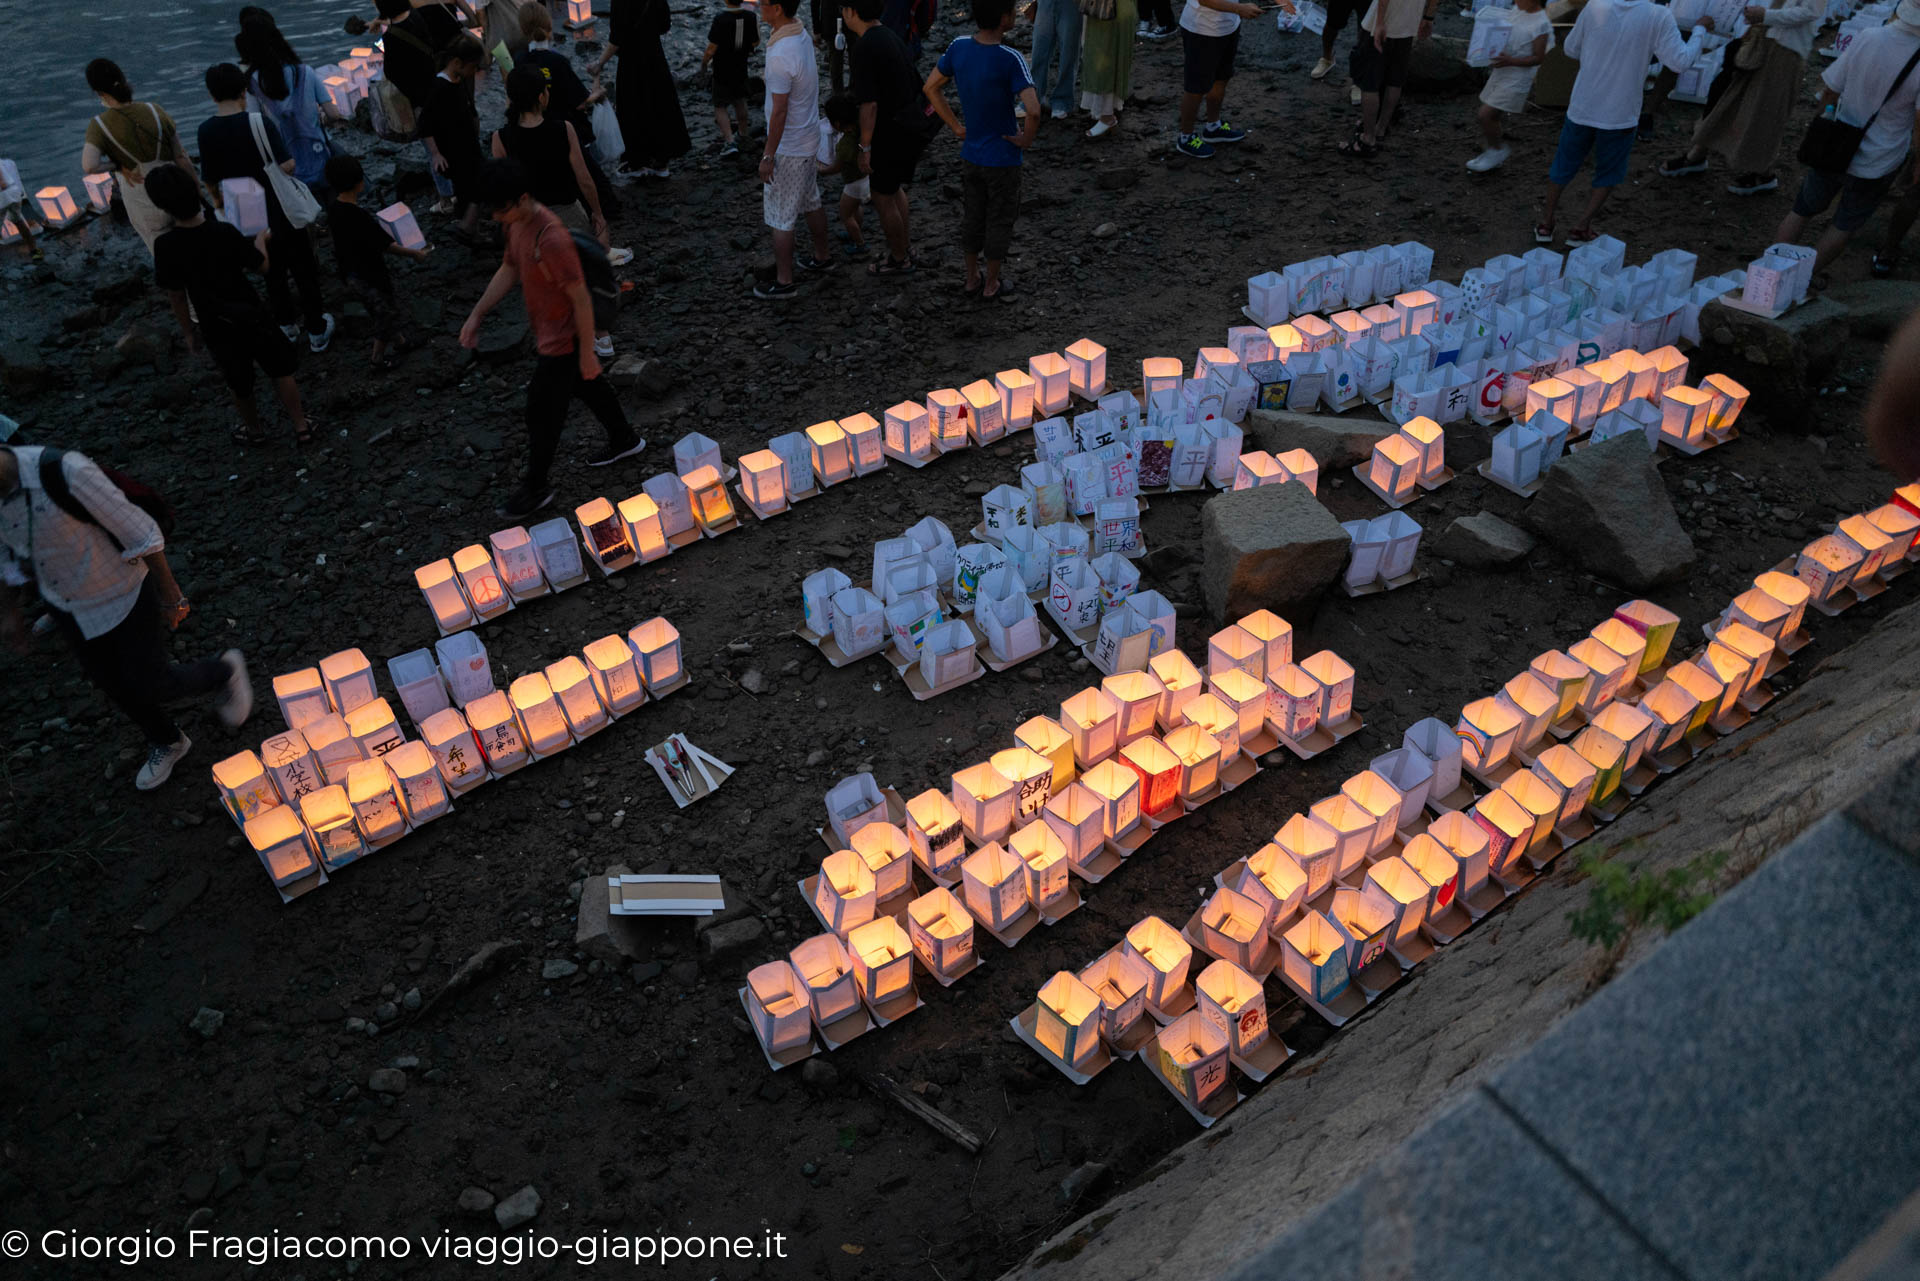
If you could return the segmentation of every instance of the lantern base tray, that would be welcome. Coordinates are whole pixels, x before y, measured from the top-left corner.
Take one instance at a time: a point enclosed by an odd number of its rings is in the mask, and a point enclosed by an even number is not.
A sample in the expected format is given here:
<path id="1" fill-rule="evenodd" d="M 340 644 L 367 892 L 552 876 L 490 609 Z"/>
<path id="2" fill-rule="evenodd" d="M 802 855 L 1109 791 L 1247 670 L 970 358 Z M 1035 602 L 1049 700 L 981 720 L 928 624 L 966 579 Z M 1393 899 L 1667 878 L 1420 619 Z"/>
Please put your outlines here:
<path id="1" fill-rule="evenodd" d="M 1229 1060 L 1233 1066 L 1255 1083 L 1263 1082 L 1283 1065 L 1295 1053 L 1276 1037 L 1269 1034 L 1266 1039 L 1247 1056 L 1230 1053 Z"/>
<path id="2" fill-rule="evenodd" d="M 883 1002 L 867 1002 L 867 1007 L 877 1026 L 883 1028 L 923 1007 L 925 1003 L 914 988 L 910 986 L 907 990 Z"/>
<path id="3" fill-rule="evenodd" d="M 1009 1025 L 1020 1040 L 1034 1050 L 1052 1066 L 1076 1085 L 1085 1085 L 1112 1064 L 1112 1056 L 1107 1045 L 1096 1037 L 1096 1047 L 1079 1068 L 1071 1066 L 1045 1046 L 1037 1036 L 1039 1005 L 1037 1001 L 1009 1021 Z"/>
<path id="4" fill-rule="evenodd" d="M 928 454 L 924 457 L 917 458 L 888 444 L 883 443 L 883 453 L 888 458 L 916 469 L 923 468 L 942 455 L 930 445 Z"/>
<path id="5" fill-rule="evenodd" d="M 1229 761 L 1223 761 L 1219 770 L 1219 788 L 1224 791 L 1232 791 L 1249 781 L 1261 771 L 1256 761 L 1244 755 L 1240 755 Z"/>
<path id="6" fill-rule="evenodd" d="M 1450 903 L 1447 909 L 1435 916 L 1429 916 L 1423 927 L 1429 936 L 1436 944 L 1445 945 L 1460 937 L 1471 925 L 1474 918 L 1458 903 Z"/>
<path id="7" fill-rule="evenodd" d="M 1506 867 L 1490 874 L 1492 881 L 1501 886 L 1508 895 L 1517 893 L 1533 882 L 1537 876 L 1536 871 L 1529 865 L 1527 858 L 1516 858 L 1508 863 Z"/>
<path id="8" fill-rule="evenodd" d="M 1437 816 L 1466 810 L 1474 804 L 1476 797 L 1474 790 L 1463 780 L 1452 790 L 1444 794 L 1437 795 L 1430 791 L 1426 801 L 1426 808 Z"/>
<path id="9" fill-rule="evenodd" d="M 524 587 L 518 587 L 508 584 L 508 593 L 510 600 L 516 604 L 547 595 L 553 590 L 542 576 L 535 584 Z"/>
<path id="10" fill-rule="evenodd" d="M 1417 932 L 1416 934 L 1397 943 L 1389 943 L 1388 953 L 1399 963 L 1403 973 L 1431 958 L 1436 949 L 1432 941 Z"/>
<path id="11" fill-rule="evenodd" d="M 1401 510 L 1424 495 L 1426 491 L 1417 485 L 1413 491 L 1404 497 L 1396 498 L 1374 482 L 1370 475 L 1370 464 L 1364 463 L 1351 468 L 1351 474 L 1369 491 L 1392 510 Z"/>
<path id="12" fill-rule="evenodd" d="M 1507 893 L 1498 882 L 1490 878 L 1470 894 L 1463 896 L 1462 900 L 1471 919 L 1477 921 L 1505 901 Z"/>
<path id="13" fill-rule="evenodd" d="M 1456 478 L 1457 474 L 1452 468 L 1443 466 L 1441 470 L 1432 477 L 1415 481 L 1419 488 L 1427 492 L 1434 492 Z"/>
<path id="14" fill-rule="evenodd" d="M 635 566 L 638 562 L 630 548 L 618 555 L 604 559 L 590 545 L 587 549 L 588 561 L 598 569 L 605 578 Z M 482 615 L 476 610 L 476 617 L 482 620 L 500 615 Z"/>
<path id="15" fill-rule="evenodd" d="M 1229 790 L 1216 778 L 1215 784 L 1201 792 L 1181 797 L 1184 813 L 1191 813 L 1223 795 Z"/>
<path id="16" fill-rule="evenodd" d="M 1182 936 L 1196 952 L 1221 960 L 1227 960 L 1238 966 L 1257 981 L 1264 982 L 1271 974 L 1279 959 L 1279 947 L 1271 945 L 1267 946 L 1259 966 L 1251 969 L 1243 965 L 1234 957 L 1220 955 L 1205 945 L 1201 922 L 1204 908 L 1197 909 L 1181 930 Z"/>
<path id="17" fill-rule="evenodd" d="M 1010 949 L 1016 946 L 1041 923 L 1040 914 L 1030 904 L 1019 916 L 1000 929 L 993 928 L 981 917 L 975 916 L 975 924 L 1003 946 Z"/>
<path id="18" fill-rule="evenodd" d="M 1463 762 L 1463 773 L 1470 776 L 1488 792 L 1498 790 L 1507 780 L 1520 771 L 1520 767 L 1516 761 L 1508 759 L 1495 766 L 1491 771 L 1485 771 Z"/>
<path id="19" fill-rule="evenodd" d="M 1699 749 L 1692 739 L 1682 737 L 1680 741 L 1658 752 L 1648 753 L 1657 772 L 1662 775 L 1671 773 L 1691 762 Z"/>
<path id="20" fill-rule="evenodd" d="M 1282 981 L 1301 1001 L 1332 1026 L 1338 1028 L 1363 1011 L 1372 998 L 1351 981 L 1328 1004 L 1316 1000 L 1287 975 L 1283 969 L 1281 973 Z"/>
<path id="21" fill-rule="evenodd" d="M 1662 434 L 1657 441 L 1658 446 L 1682 456 L 1695 457 L 1724 443 L 1722 439 L 1709 434 L 1694 442 L 1685 442 Z"/>
<path id="22" fill-rule="evenodd" d="M 1040 920 L 1044 925 L 1051 926 L 1063 920 L 1084 905 L 1084 897 L 1069 876 L 1066 892 L 1044 909 L 1039 911 Z"/>
<path id="23" fill-rule="evenodd" d="M 681 673 L 672 680 L 657 686 L 647 684 L 647 693 L 649 698 L 656 701 L 663 699 L 687 687 L 691 682 L 690 673 L 683 669 Z"/>
<path id="24" fill-rule="evenodd" d="M 1403 575 L 1388 579 L 1377 579 L 1367 584 L 1359 586 L 1343 583 L 1343 588 L 1350 598 L 1360 598 L 1392 591 L 1408 586 L 1426 577 L 1425 570 L 1416 568 Z"/>
<path id="25" fill-rule="evenodd" d="M 869 1031 L 875 1026 L 866 1006 L 862 1005 L 854 1011 L 829 1023 L 821 1024 L 816 1020 L 816 1030 L 827 1051 L 836 1050 Z"/>
<path id="26" fill-rule="evenodd" d="M 1716 733 L 1723 736 L 1731 734 L 1745 727 L 1752 719 L 1752 712 L 1741 703 L 1736 701 L 1719 715 L 1711 719 L 1709 723 Z"/>
<path id="27" fill-rule="evenodd" d="M 1543 484 L 1543 480 L 1537 477 L 1527 485 L 1521 486 L 1513 484 L 1493 473 L 1488 462 L 1484 461 L 1475 468 L 1476 473 L 1502 488 L 1523 498 L 1531 498 L 1537 495 Z"/>
<path id="28" fill-rule="evenodd" d="M 1587 725 L 1587 716 L 1583 710 L 1577 707 L 1570 711 L 1564 719 L 1549 725 L 1548 732 L 1556 741 L 1564 742 L 1571 738 Z"/>
<path id="29" fill-rule="evenodd" d="M 1878 574 L 1879 581 L 1889 584 L 1906 574 L 1913 567 L 1911 561 L 1904 557 L 1889 559 Z"/>
<path id="30" fill-rule="evenodd" d="M 1139 1052 L 1152 1044 L 1157 1034 L 1157 1025 L 1150 1017 L 1136 1017 L 1134 1022 L 1118 1040 L 1107 1042 L 1112 1054 L 1124 1060 L 1132 1060 Z"/>
<path id="31" fill-rule="evenodd" d="M 886 643 L 886 636 L 882 636 L 878 644 L 866 651 L 850 655 L 845 652 L 831 635 L 822 636 L 804 627 L 794 629 L 794 634 L 815 648 L 835 668 L 842 668 L 862 659 L 878 654 Z"/>
<path id="32" fill-rule="evenodd" d="M 1279 749 L 1280 743 L 1278 734 L 1270 728 L 1262 728 L 1256 735 L 1241 737 L 1240 748 L 1243 757 L 1257 762 L 1259 758 Z"/>
<path id="33" fill-rule="evenodd" d="M 1609 824 L 1621 816 L 1625 811 L 1629 802 L 1628 796 L 1619 788 L 1604 801 L 1589 801 L 1588 811 L 1599 824 Z"/>
<path id="34" fill-rule="evenodd" d="M 804 900 L 823 931 L 840 934 L 844 942 L 846 930 L 837 930 L 821 913 L 815 898 L 818 885 L 819 877 L 817 873 L 798 882 L 797 885 Z M 876 904 L 875 917 L 881 915 Z M 863 924 L 867 922 L 863 920 L 854 924 Z M 849 925 L 848 930 L 855 927 Z"/>
<path id="35" fill-rule="evenodd" d="M 735 491 L 746 506 L 758 520 L 765 521 L 791 510 L 791 499 L 798 496 L 790 496 L 779 503 L 763 505 L 755 502 L 743 485 L 735 485 Z"/>
<path id="36" fill-rule="evenodd" d="M 1097 624 L 1078 629 L 1071 626 L 1055 609 L 1050 596 L 1044 602 L 1045 613 L 1073 645 L 1084 652 L 1093 642 L 1097 634 Z"/>
<path id="37" fill-rule="evenodd" d="M 1328 399 L 1327 388 L 1323 385 L 1320 400 L 1327 410 L 1335 414 L 1342 414 L 1362 404 L 1371 404 L 1367 397 L 1357 391 L 1351 396 L 1345 399 L 1336 401 Z"/>
<path id="38" fill-rule="evenodd" d="M 819 1042 L 810 1029 L 806 1043 L 802 1046 L 794 1047 L 777 1052 L 771 1051 L 755 1025 L 754 1032 L 755 1038 L 771 1070 L 777 1071 L 804 1061 L 820 1052 Z M 742 1006 L 747 1011 L 751 1025 L 751 1008 L 747 989 L 743 986 L 738 993 Z"/>
<path id="39" fill-rule="evenodd" d="M 1180 988 L 1174 992 L 1164 1007 L 1154 1004 L 1150 999 L 1145 1002 L 1146 1011 L 1156 1024 L 1166 1026 L 1196 1007 L 1197 999 L 1194 984 L 1190 978 L 1183 980 Z"/>
<path id="40" fill-rule="evenodd" d="M 316 888 L 327 883 L 328 879 L 325 869 L 316 862 L 308 873 L 291 879 L 284 884 L 276 883 L 274 887 L 283 904 L 287 904 Z"/>
<path id="41" fill-rule="evenodd" d="M 965 963 L 955 969 L 949 974 L 943 974 L 928 965 L 916 949 L 915 956 L 916 961 L 942 988 L 949 988 L 956 982 L 970 974 L 985 964 L 976 951 L 969 950 Z"/>
<path id="42" fill-rule="evenodd" d="M 1005 659 L 996 658 L 983 638 L 979 647 L 980 661 L 990 670 L 997 674 L 1002 673 L 1029 662 L 1050 651 L 1058 644 L 1058 638 L 1050 629 L 1040 629 L 1044 638 L 1042 642 L 1025 653 Z"/>
<path id="43" fill-rule="evenodd" d="M 1656 781 L 1658 774 L 1649 760 L 1642 759 L 1634 768 L 1623 775 L 1622 787 L 1630 796 L 1637 797 Z"/>
<path id="44" fill-rule="evenodd" d="M 1562 843 L 1563 850 L 1590 838 L 1596 831 L 1596 823 L 1583 812 L 1569 821 L 1563 823 L 1555 829 Z"/>
<path id="45" fill-rule="evenodd" d="M 1122 865 L 1125 857 L 1103 844 L 1099 851 L 1085 863 L 1069 860 L 1070 872 L 1091 884 L 1098 884 Z"/>
<path id="46" fill-rule="evenodd" d="M 1739 706 L 1752 713 L 1757 713 L 1770 704 L 1775 698 L 1775 692 L 1763 681 L 1756 681 L 1737 701 Z"/>
<path id="47" fill-rule="evenodd" d="M 1545 869 L 1565 850 L 1565 841 L 1555 829 L 1548 832 L 1542 840 L 1528 850 L 1524 856 L 1527 863 L 1537 872 Z"/>
<path id="48" fill-rule="evenodd" d="M 1106 839 L 1106 848 L 1124 859 L 1139 851 L 1154 833 L 1154 829 L 1145 821 L 1140 821 L 1129 831 Z"/>
<path id="49" fill-rule="evenodd" d="M 342 869 L 365 858 L 370 852 L 364 843 L 350 855 L 330 857 L 321 854 L 319 861 L 322 871 L 336 873 Z"/>
<path id="50" fill-rule="evenodd" d="M 903 674 L 903 680 L 909 691 L 917 701 L 926 701 L 950 692 L 984 675 L 986 670 L 978 660 L 976 652 L 969 671 L 960 676 L 935 686 L 928 683 L 919 664 L 911 665 Z"/>
<path id="51" fill-rule="evenodd" d="M 1195 1105 L 1168 1080 L 1160 1068 L 1157 1052 L 1143 1055 L 1142 1060 L 1151 1074 L 1182 1106 L 1202 1128 L 1209 1128 L 1234 1108 L 1244 1097 L 1228 1079 L 1203 1105 Z"/>
<path id="52" fill-rule="evenodd" d="M 1742 295 L 1730 293 L 1719 297 L 1718 302 L 1723 306 L 1765 319 L 1776 319 L 1785 314 L 1794 304 L 1791 299 L 1776 308 L 1763 308 L 1746 301 Z"/>

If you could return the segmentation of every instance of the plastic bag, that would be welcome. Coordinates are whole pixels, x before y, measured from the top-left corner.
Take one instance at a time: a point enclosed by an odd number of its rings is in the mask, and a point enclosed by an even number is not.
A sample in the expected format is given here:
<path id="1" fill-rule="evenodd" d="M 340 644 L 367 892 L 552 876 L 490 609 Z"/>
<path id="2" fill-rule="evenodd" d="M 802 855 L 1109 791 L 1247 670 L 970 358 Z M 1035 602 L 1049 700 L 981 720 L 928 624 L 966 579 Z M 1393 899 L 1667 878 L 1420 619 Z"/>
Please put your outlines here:
<path id="1" fill-rule="evenodd" d="M 604 166 L 610 167 L 618 163 L 624 154 L 626 149 L 617 114 L 611 103 L 602 101 L 593 108 L 590 120 L 594 135 L 593 146 L 596 156 Z"/>
<path id="2" fill-rule="evenodd" d="M 1317 35 L 1324 33 L 1327 19 L 1326 9 L 1310 0 L 1299 0 L 1296 10 L 1292 13 L 1282 10 L 1276 15 L 1278 28 L 1282 32 L 1305 32 Z"/>

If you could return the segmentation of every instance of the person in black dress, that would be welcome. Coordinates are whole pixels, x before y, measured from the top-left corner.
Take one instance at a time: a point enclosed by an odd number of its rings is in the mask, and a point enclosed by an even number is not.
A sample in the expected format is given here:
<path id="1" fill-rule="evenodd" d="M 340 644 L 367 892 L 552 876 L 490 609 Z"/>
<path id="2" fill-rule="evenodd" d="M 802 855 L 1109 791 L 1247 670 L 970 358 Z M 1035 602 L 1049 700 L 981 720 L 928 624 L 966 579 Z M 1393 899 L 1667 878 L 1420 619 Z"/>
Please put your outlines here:
<path id="1" fill-rule="evenodd" d="M 643 177 L 668 177 L 668 163 L 688 153 L 692 145 L 661 39 L 671 26 L 671 11 L 667 0 L 613 0 L 607 44 L 593 71 L 597 83 L 609 59 L 620 56 L 614 99 L 625 144 L 624 168 Z"/>

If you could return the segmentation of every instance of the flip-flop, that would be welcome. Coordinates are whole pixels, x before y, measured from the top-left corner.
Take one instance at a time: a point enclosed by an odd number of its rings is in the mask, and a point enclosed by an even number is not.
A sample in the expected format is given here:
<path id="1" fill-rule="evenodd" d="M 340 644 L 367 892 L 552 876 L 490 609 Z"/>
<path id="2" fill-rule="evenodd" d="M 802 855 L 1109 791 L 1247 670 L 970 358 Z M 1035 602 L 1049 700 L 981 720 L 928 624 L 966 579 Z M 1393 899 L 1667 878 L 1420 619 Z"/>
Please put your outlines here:
<path id="1" fill-rule="evenodd" d="M 999 290 L 992 294 L 986 294 L 983 289 L 981 296 L 982 300 L 988 302 L 1002 302 L 1012 300 L 1014 293 L 1012 287 L 1003 281 Z"/>
<path id="2" fill-rule="evenodd" d="M 977 280 L 971 283 L 963 284 L 961 292 L 965 297 L 976 297 L 981 295 L 983 290 L 983 282 Z"/>
<path id="3" fill-rule="evenodd" d="M 1338 153 L 1351 158 L 1370 159 L 1378 155 L 1379 147 L 1375 144 L 1369 144 L 1356 137 L 1336 145 L 1335 149 Z"/>
<path id="4" fill-rule="evenodd" d="M 885 276 L 911 274 L 915 269 L 915 264 L 911 257 L 905 260 L 897 260 L 888 255 L 881 260 L 870 264 L 867 269 L 870 276 Z"/>
<path id="5" fill-rule="evenodd" d="M 262 445 L 271 443 L 272 437 L 262 429 L 250 429 L 243 425 L 234 427 L 230 434 L 230 438 L 233 442 L 244 445 Z"/>

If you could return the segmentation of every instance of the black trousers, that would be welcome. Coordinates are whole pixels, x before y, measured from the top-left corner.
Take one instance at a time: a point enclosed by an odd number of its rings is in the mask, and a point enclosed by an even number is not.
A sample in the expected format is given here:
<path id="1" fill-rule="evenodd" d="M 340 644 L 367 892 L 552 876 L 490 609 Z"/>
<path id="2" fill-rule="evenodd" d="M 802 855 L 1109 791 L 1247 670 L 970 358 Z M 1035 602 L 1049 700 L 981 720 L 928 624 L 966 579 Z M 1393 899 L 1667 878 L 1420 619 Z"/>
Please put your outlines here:
<path id="1" fill-rule="evenodd" d="M 628 445 L 636 438 L 614 389 L 605 375 L 587 382 L 580 377 L 577 350 L 560 355 L 540 356 L 528 387 L 525 414 L 529 440 L 529 459 L 525 487 L 530 491 L 545 488 L 570 405 L 577 398 L 588 407 L 606 431 L 609 444 Z"/>
<path id="2" fill-rule="evenodd" d="M 960 236 L 962 253 L 980 254 L 990 261 L 1002 261 L 1007 255 L 1018 210 L 1022 170 L 1021 166 L 997 167 L 980 166 L 962 160 L 962 179 L 963 209 Z"/>
<path id="3" fill-rule="evenodd" d="M 1326 0 L 1326 20 L 1322 35 L 1322 51 L 1324 57 L 1331 58 L 1337 38 L 1350 21 L 1357 24 L 1363 17 L 1368 6 L 1365 0 Z M 1363 29 L 1359 34 L 1362 40 L 1369 38 Z"/>
<path id="4" fill-rule="evenodd" d="M 232 674 L 226 662 L 216 656 L 184 664 L 172 663 L 166 647 L 166 628 L 160 616 L 154 580 L 149 574 L 129 615 L 111 631 L 91 639 L 86 639 L 70 614 L 54 609 L 55 622 L 72 647 L 89 679 L 133 720 L 153 746 L 168 746 L 178 741 L 181 732 L 163 707 L 167 703 L 220 690 Z"/>
<path id="5" fill-rule="evenodd" d="M 271 237 L 268 244 L 268 270 L 266 282 L 270 308 L 276 324 L 284 325 L 299 320 L 309 334 L 320 334 L 325 327 L 318 263 L 309 229 L 296 229 L 282 219 L 270 220 Z M 298 292 L 298 307 L 292 296 Z"/>
<path id="6" fill-rule="evenodd" d="M 1140 9 L 1141 17 L 1154 27 L 1163 29 L 1175 27 L 1175 19 L 1171 0 L 1146 0 Z"/>

